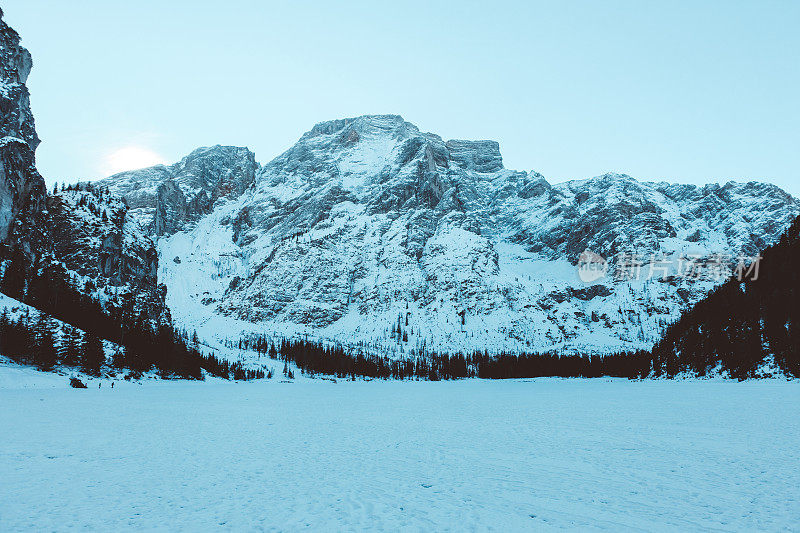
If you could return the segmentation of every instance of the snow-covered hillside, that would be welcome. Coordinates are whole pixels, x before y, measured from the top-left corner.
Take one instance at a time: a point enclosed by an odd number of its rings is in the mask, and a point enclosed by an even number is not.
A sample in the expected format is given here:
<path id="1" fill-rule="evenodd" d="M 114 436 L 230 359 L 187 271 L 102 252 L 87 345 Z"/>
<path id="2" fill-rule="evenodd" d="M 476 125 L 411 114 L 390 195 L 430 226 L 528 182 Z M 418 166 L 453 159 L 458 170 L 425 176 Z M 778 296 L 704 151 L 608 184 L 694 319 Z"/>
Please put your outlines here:
<path id="1" fill-rule="evenodd" d="M 249 150 L 218 146 L 192 152 L 193 168 L 208 168 L 227 177 L 229 195 L 214 194 L 221 179 L 182 181 L 174 176 L 187 162 L 109 177 L 102 183 L 135 204 L 144 194 L 177 182 L 182 193 L 214 199 L 205 210 L 171 216 L 171 225 L 157 226 L 155 212 L 184 213 L 186 200 L 177 211 L 165 195 L 148 195 L 147 207 L 134 211 L 159 239 L 159 282 L 167 285 L 167 302 L 177 323 L 209 337 L 236 337 L 243 331 L 307 336 L 353 344 L 365 344 L 390 353 L 426 350 L 448 351 L 553 350 L 597 352 L 649 347 L 667 324 L 721 280 L 708 271 L 698 278 L 679 275 L 683 256 L 694 257 L 702 265 L 711 264 L 718 253 L 734 263 L 739 256 L 751 256 L 776 239 L 800 210 L 797 201 L 777 187 L 754 182 L 704 186 L 640 182 L 624 174 L 607 174 L 591 179 L 551 185 L 539 173 L 505 170 L 496 141 L 445 141 L 391 114 L 323 122 L 311 129 L 291 148 L 258 170 L 254 176 L 234 169 L 252 168 Z M 591 283 L 582 282 L 575 265 L 586 248 L 609 259 L 608 275 Z M 639 279 L 623 279 L 618 259 L 623 252 L 670 265 L 649 275 L 647 263 Z"/>

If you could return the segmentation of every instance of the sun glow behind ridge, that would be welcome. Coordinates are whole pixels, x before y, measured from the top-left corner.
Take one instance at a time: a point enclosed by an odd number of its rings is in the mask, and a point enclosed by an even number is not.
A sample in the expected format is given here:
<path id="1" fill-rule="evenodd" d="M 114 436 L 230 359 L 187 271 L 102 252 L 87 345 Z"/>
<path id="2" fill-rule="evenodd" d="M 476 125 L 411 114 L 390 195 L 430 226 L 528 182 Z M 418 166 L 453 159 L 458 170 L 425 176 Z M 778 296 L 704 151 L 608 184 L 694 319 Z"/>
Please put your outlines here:
<path id="1" fill-rule="evenodd" d="M 104 171 L 105 175 L 112 175 L 124 171 L 138 169 L 160 164 L 165 164 L 166 162 L 162 156 L 150 149 L 139 146 L 127 146 L 116 150 L 107 155 L 104 162 Z"/>

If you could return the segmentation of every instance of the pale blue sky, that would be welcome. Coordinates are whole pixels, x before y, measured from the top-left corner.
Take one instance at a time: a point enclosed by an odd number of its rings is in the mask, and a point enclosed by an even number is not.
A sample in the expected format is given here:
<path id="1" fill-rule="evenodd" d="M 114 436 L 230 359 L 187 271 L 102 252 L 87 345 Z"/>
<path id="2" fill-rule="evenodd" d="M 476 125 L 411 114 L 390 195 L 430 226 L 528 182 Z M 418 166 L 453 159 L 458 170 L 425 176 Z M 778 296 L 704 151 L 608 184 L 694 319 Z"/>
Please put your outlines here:
<path id="1" fill-rule="evenodd" d="M 641 179 L 703 183 L 736 179 L 771 181 L 800 196 L 800 2 L 727 1 L 685 2 L 606 1 L 588 2 L 344 2 L 168 1 L 83 1 L 2 0 L 6 21 L 20 32 L 35 61 L 29 83 L 41 144 L 37 155 L 39 169 L 51 182 L 101 177 L 109 167 L 109 154 L 129 146 L 146 148 L 172 163 L 199 145 L 221 144 L 248 145 L 263 164 L 282 152 L 317 121 L 370 113 L 398 113 L 424 130 L 449 138 L 498 139 L 507 168 L 541 171 L 551 182 L 590 177 L 608 171 L 625 172 Z"/>

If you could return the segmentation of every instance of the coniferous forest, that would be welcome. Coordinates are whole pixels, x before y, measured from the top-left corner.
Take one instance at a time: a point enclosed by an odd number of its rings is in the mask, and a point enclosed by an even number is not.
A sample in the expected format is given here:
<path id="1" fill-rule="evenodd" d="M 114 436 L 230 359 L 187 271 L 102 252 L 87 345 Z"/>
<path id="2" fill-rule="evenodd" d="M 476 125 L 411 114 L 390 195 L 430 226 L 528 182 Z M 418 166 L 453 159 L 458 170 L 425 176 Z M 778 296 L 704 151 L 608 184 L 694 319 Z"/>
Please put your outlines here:
<path id="1" fill-rule="evenodd" d="M 493 379 L 540 377 L 624 377 L 633 379 L 649 377 L 651 363 L 650 354 L 646 352 L 626 353 L 590 356 L 576 355 L 560 355 L 555 353 L 507 354 L 492 355 L 477 352 L 469 355 L 427 353 L 417 356 L 397 359 L 358 351 L 349 351 L 340 346 L 327 346 L 319 342 L 283 339 L 274 344 L 267 336 L 257 336 L 241 340 L 239 346 L 295 364 L 300 370 L 308 374 L 323 374 L 344 378 L 365 377 L 387 379 L 416 379 L 439 380 L 467 378 L 475 377 Z"/>
<path id="2" fill-rule="evenodd" d="M 140 373 L 155 368 L 163 375 L 195 379 L 202 378 L 201 367 L 210 373 L 225 376 L 231 370 L 214 358 L 210 359 L 198 351 L 183 332 L 176 331 L 168 321 L 153 321 L 142 312 L 137 314 L 133 298 L 123 298 L 122 305 L 107 309 L 96 299 L 91 296 L 90 288 L 77 289 L 64 268 L 56 263 L 40 266 L 31 264 L 21 250 L 13 247 L 7 255 L 0 284 L 0 292 L 29 305 L 42 312 L 35 320 L 27 313 L 13 320 L 6 312 L 0 318 L 0 352 L 18 361 L 49 369 L 58 364 L 78 367 L 90 374 L 97 374 L 106 359 L 102 339 L 119 346 L 110 361 L 113 367 Z M 46 314 L 66 324 L 57 340 L 54 334 L 56 321 L 46 317 Z"/>

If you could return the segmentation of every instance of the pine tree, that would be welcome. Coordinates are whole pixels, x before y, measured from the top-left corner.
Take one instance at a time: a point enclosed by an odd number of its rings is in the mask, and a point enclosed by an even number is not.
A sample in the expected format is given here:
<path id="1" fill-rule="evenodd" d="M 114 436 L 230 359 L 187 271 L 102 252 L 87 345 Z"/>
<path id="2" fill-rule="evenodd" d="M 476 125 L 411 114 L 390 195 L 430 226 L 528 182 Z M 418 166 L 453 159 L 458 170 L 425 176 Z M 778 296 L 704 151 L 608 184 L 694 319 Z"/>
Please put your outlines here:
<path id="1" fill-rule="evenodd" d="M 81 353 L 81 339 L 79 331 L 75 328 L 68 326 L 66 326 L 61 339 L 59 357 L 64 364 L 70 366 L 76 366 L 80 363 Z"/>
<path id="2" fill-rule="evenodd" d="M 102 342 L 98 337 L 88 332 L 84 337 L 81 356 L 81 366 L 84 371 L 90 374 L 97 375 L 105 361 L 105 354 Z"/>
<path id="3" fill-rule="evenodd" d="M 117 348 L 112 356 L 112 367 L 120 369 L 127 367 L 127 360 L 128 362 L 126 351 L 124 347 L 119 347 L 121 348 Z"/>
<path id="4" fill-rule="evenodd" d="M 44 370 L 51 370 L 57 363 L 57 353 L 51 324 L 44 314 L 40 314 L 34 326 L 33 330 L 35 337 L 35 344 L 33 358 L 35 363 Z"/>
<path id="5" fill-rule="evenodd" d="M 0 291 L 9 296 L 18 300 L 24 300 L 27 272 L 26 266 L 28 262 L 24 254 L 20 248 L 15 246 L 11 251 L 9 260 L 6 263 L 3 275 L 2 281 L 0 281 Z"/>

